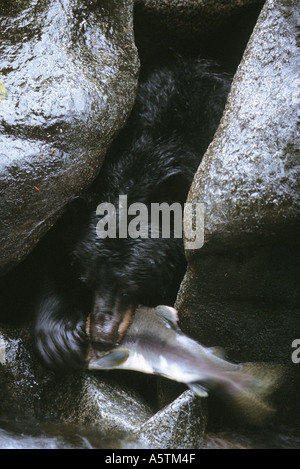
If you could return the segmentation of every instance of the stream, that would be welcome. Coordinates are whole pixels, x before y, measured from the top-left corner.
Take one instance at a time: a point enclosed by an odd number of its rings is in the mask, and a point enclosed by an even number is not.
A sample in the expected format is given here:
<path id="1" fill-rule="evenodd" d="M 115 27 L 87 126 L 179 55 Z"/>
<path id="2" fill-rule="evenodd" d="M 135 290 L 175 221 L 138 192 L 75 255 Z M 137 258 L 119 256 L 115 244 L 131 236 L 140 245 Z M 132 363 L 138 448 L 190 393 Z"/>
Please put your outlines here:
<path id="1" fill-rule="evenodd" d="M 23 421 L 0 419 L 0 449 L 138 449 L 142 449 L 136 442 L 130 441 L 130 439 L 103 438 L 99 430 L 95 428 L 71 424 L 51 423 L 42 423 L 35 421 Z M 262 429 L 249 432 L 238 433 L 231 430 L 212 433 L 208 433 L 204 439 L 200 449 L 300 449 L 300 436 L 289 434 L 278 433 Z"/>

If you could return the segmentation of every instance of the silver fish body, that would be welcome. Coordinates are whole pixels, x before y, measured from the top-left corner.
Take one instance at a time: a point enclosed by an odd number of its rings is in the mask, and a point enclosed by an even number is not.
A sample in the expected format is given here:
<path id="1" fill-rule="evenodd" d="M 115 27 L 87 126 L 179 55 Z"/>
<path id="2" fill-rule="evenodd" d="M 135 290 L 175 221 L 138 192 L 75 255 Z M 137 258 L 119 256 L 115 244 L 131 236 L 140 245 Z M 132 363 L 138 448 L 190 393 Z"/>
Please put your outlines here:
<path id="1" fill-rule="evenodd" d="M 111 350 L 105 352 L 92 349 L 88 366 L 90 370 L 121 369 L 131 370 L 160 375 L 187 385 L 198 395 L 207 396 L 207 387 L 216 386 L 223 388 L 227 394 L 235 396 L 249 402 L 259 404 L 261 412 L 267 408 L 267 404 L 263 403 L 262 398 L 270 393 L 278 381 L 280 368 L 262 364 L 233 364 L 221 357 L 218 348 L 206 348 L 182 333 L 177 324 L 177 313 L 175 309 L 167 306 L 159 306 L 155 308 L 149 308 L 141 306 L 137 310 L 120 344 Z"/>

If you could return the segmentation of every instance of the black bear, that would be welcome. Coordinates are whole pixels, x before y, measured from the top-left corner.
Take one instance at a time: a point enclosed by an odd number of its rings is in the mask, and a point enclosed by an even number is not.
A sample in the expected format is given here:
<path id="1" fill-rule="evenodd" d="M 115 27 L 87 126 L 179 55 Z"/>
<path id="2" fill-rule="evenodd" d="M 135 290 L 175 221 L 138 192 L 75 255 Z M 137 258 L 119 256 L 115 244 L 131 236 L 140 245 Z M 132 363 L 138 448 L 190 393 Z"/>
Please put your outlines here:
<path id="1" fill-rule="evenodd" d="M 62 367 L 74 368 L 85 366 L 87 343 L 85 329 L 86 319 L 90 312 L 101 339 L 103 347 L 111 347 L 118 341 L 127 324 L 131 314 L 139 303 L 148 306 L 173 303 L 186 266 L 182 239 L 173 237 L 120 237 L 120 225 L 115 226 L 117 237 L 100 238 L 97 233 L 97 225 L 102 216 L 96 213 L 98 205 L 105 202 L 119 208 L 119 195 L 127 196 L 127 204 L 142 203 L 149 208 L 152 203 L 184 203 L 195 172 L 208 145 L 212 139 L 222 115 L 231 83 L 229 75 L 220 72 L 214 63 L 199 59 L 181 59 L 152 72 L 139 85 L 135 104 L 129 120 L 110 149 L 97 179 L 87 193 L 73 200 L 67 212 L 44 242 L 42 284 L 39 300 L 36 309 L 35 332 L 37 348 L 46 365 L 53 368 Z"/>

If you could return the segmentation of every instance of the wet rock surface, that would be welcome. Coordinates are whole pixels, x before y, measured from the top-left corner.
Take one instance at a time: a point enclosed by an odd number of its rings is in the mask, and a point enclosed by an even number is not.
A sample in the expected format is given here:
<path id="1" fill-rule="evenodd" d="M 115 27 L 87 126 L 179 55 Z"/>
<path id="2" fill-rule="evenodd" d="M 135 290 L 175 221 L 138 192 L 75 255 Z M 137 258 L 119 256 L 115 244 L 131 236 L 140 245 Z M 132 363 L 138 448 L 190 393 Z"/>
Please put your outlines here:
<path id="1" fill-rule="evenodd" d="M 223 346 L 231 359 L 238 361 L 265 361 L 285 364 L 288 370 L 288 377 L 277 398 L 278 418 L 296 424 L 300 410 L 297 397 L 300 377 L 299 368 L 291 360 L 291 344 L 298 334 L 300 294 L 299 289 L 299 226 L 300 200 L 299 173 L 299 82 L 298 75 L 300 55 L 298 38 L 299 18 L 299 6 L 293 1 L 269 0 L 263 9 L 236 75 L 221 124 L 198 170 L 188 198 L 188 202 L 205 202 L 204 228 L 206 245 L 198 251 L 185 251 L 190 265 L 178 295 L 177 306 L 180 312 L 180 324 L 184 331 L 207 345 Z"/>
<path id="2" fill-rule="evenodd" d="M 278 2 L 272 2 L 274 9 L 269 2 L 262 13 L 234 79 L 228 104 L 216 135 L 205 156 L 196 175 L 189 197 L 189 201 L 205 201 L 205 238 L 210 247 L 222 244 L 229 246 L 245 245 L 262 237 L 270 237 L 274 233 L 287 230 L 300 224 L 300 187 L 299 174 L 300 170 L 299 111 L 299 84 L 298 73 L 300 62 L 299 45 L 297 41 L 298 12 L 294 2 L 287 2 L 283 5 Z"/>
<path id="3" fill-rule="evenodd" d="M 41 387 L 41 382 L 45 374 L 41 369 L 41 373 L 35 371 L 36 363 L 32 357 L 31 333 L 26 329 L 5 328 L 5 330 L 1 328 L 0 337 L 0 372 L 1 376 L 0 383 L 0 393 L 1 397 L 0 412 L 2 416 L 18 415 L 22 418 L 29 418 L 35 416 L 35 411 L 38 405 Z"/>
<path id="4" fill-rule="evenodd" d="M 170 404 L 157 413 L 141 426 L 137 434 L 140 443 L 145 447 L 166 449 L 175 448 L 199 448 L 203 440 L 207 422 L 207 416 L 206 399 L 197 397 L 192 391 L 186 391 Z"/>
<path id="5" fill-rule="evenodd" d="M 6 272 L 27 255 L 41 237 L 57 219 L 63 207 L 71 197 L 89 185 L 98 172 L 107 149 L 116 133 L 125 123 L 134 101 L 139 68 L 139 61 L 133 37 L 133 5 L 131 0 L 116 1 L 106 0 L 100 3 L 93 0 L 33 1 L 20 2 L 1 1 L 0 10 L 1 23 L 0 42 L 0 207 L 1 224 L 0 273 Z"/>

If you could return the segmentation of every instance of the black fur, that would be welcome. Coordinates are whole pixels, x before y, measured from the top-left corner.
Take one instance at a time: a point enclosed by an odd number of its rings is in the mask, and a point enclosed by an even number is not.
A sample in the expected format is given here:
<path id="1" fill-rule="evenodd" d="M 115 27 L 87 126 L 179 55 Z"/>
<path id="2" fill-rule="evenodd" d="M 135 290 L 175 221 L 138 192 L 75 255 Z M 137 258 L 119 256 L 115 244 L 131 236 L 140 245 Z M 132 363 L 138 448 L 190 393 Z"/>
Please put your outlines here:
<path id="1" fill-rule="evenodd" d="M 185 260 L 182 240 L 173 238 L 121 239 L 99 239 L 96 234 L 96 206 L 102 202 L 111 202 L 117 206 L 119 194 L 127 194 L 129 203 L 142 202 L 149 206 L 151 202 L 184 202 L 195 172 L 208 145 L 212 139 L 222 114 L 230 86 L 230 79 L 227 75 L 220 73 L 214 64 L 201 60 L 196 61 L 179 59 L 171 66 L 152 72 L 144 82 L 140 83 L 135 106 L 128 123 L 110 149 L 99 176 L 84 199 L 75 199 L 66 214 L 45 243 L 44 253 L 45 257 L 41 295 L 37 307 L 35 332 L 37 347 L 45 363 L 51 367 L 82 367 L 85 362 L 87 342 L 85 332 L 86 318 L 90 312 L 98 328 L 103 346 L 112 346 L 118 337 L 117 330 L 125 311 L 139 305 L 173 304 L 185 270 Z"/>

